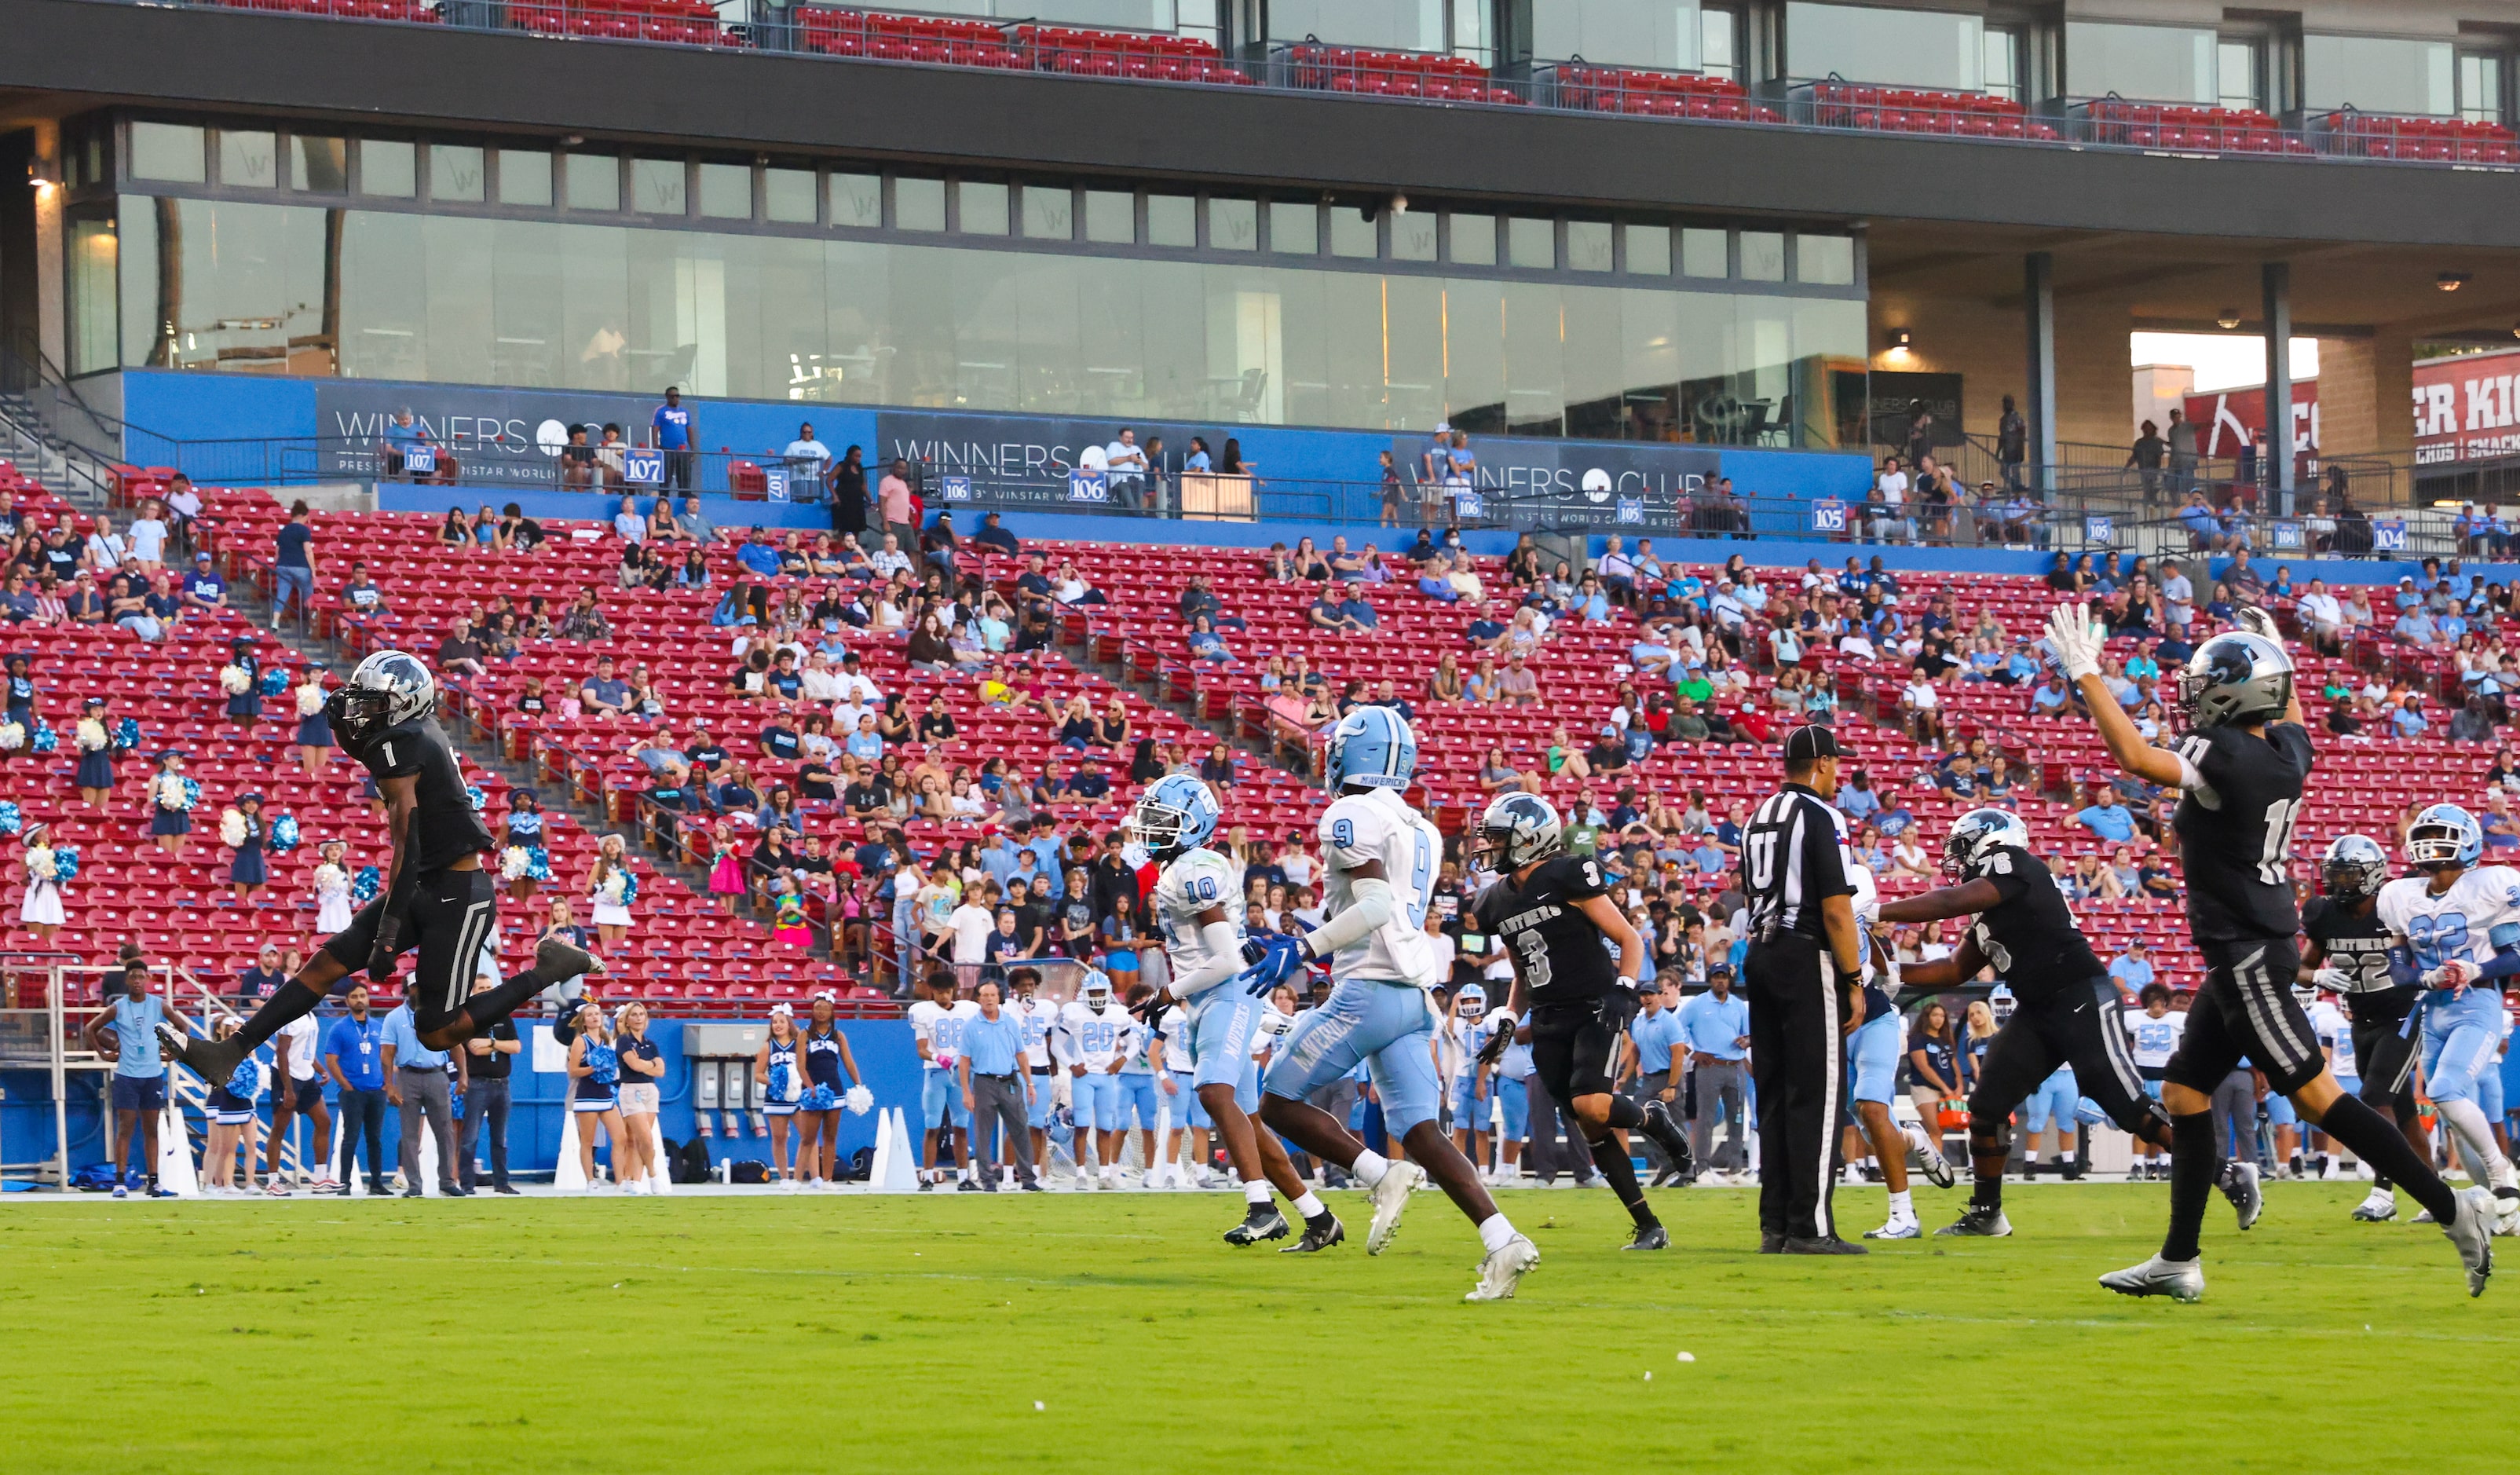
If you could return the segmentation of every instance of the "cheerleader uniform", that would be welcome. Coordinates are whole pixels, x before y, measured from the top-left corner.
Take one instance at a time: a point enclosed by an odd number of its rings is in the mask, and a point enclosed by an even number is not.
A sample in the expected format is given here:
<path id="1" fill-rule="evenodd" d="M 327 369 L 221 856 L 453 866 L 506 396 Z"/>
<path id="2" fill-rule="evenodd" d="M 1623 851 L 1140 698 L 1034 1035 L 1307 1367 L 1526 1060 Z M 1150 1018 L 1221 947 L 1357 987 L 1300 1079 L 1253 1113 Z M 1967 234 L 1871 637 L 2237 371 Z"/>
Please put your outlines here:
<path id="1" fill-rule="evenodd" d="M 226 714 L 233 718 L 258 719 L 261 714 L 261 668 L 257 657 L 248 654 L 237 658 L 230 662 L 246 672 L 247 682 L 245 691 L 231 695 L 227 701 Z"/>
<path id="2" fill-rule="evenodd" d="M 763 1110 L 767 1117 L 792 1117 L 798 1109 L 798 1099 L 801 1095 L 800 1068 L 797 1059 L 797 1041 L 792 1039 L 784 1045 L 773 1037 L 767 1044 L 768 1068 L 763 1086 Z"/>
<path id="3" fill-rule="evenodd" d="M 91 750 L 83 749 L 78 760 L 73 786 L 80 788 L 112 788 L 114 784 L 113 757 L 115 750 L 110 737 L 105 746 Z"/>
<path id="4" fill-rule="evenodd" d="M 246 836 L 231 867 L 230 883 L 255 886 L 266 884 L 268 879 L 265 852 L 268 844 L 266 823 L 258 816 L 243 816 L 246 827 Z"/>
<path id="5" fill-rule="evenodd" d="M 35 721 L 33 708 L 36 693 L 35 685 L 31 678 L 11 676 L 7 679 L 5 696 L 6 707 L 5 718 L 28 730 L 30 737 Z"/>
<path id="6" fill-rule="evenodd" d="M 521 848 L 525 853 L 525 866 L 521 878 L 539 882 L 548 882 L 553 880 L 545 839 L 545 816 L 539 811 L 527 812 L 513 812 L 508 816 L 506 848 Z"/>
<path id="7" fill-rule="evenodd" d="M 331 748 L 336 744 L 318 689 L 319 700 L 311 712 L 305 712 L 303 695 L 298 698 L 300 713 L 294 744 L 301 747 Z"/>
<path id="8" fill-rule="evenodd" d="M 38 873 L 29 867 L 25 893 L 22 903 L 21 924 L 60 927 L 66 924 L 66 913 L 61 882 L 52 876 Z"/>
<path id="9" fill-rule="evenodd" d="M 317 884 L 318 917 L 317 930 L 328 935 L 337 934 L 347 930 L 353 922 L 354 913 L 350 898 L 350 881 L 345 874 L 337 879 L 320 878 Z"/>
<path id="10" fill-rule="evenodd" d="M 228 1080 L 212 1088 L 207 1095 L 206 1106 L 211 1122 L 218 1125 L 241 1126 L 252 1122 L 257 1115 L 257 1103 L 261 1091 L 261 1072 L 263 1068 L 258 1061 L 248 1057 L 240 1064 Z"/>
<path id="11" fill-rule="evenodd" d="M 591 900 L 592 917 L 597 926 L 617 926 L 626 927 L 631 924 L 632 917 L 626 902 L 606 900 L 606 894 L 612 878 L 608 875 L 605 881 L 599 883 Z M 624 868 L 615 867 L 612 872 L 617 875 L 627 874 Z"/>
<path id="12" fill-rule="evenodd" d="M 582 1062 L 591 1068 L 589 1074 L 576 1078 L 573 1084 L 570 1108 L 574 1113 L 601 1113 L 617 1107 L 618 1058 L 615 1048 L 588 1038 Z"/>
<path id="13" fill-rule="evenodd" d="M 183 796 L 183 779 L 174 777 L 172 796 L 167 791 L 169 775 L 160 774 L 152 783 L 153 814 L 150 832 L 154 836 L 186 835 L 192 832 L 191 809 L 183 804 L 169 805 L 169 796 L 180 800 Z"/>
<path id="14" fill-rule="evenodd" d="M 841 1038 L 834 1023 L 827 1033 L 817 1034 L 810 1024 L 802 1034 L 808 1088 L 808 1095 L 802 1104 L 809 1110 L 832 1110 L 839 1108 L 839 1095 L 844 1090 L 839 1051 Z"/>

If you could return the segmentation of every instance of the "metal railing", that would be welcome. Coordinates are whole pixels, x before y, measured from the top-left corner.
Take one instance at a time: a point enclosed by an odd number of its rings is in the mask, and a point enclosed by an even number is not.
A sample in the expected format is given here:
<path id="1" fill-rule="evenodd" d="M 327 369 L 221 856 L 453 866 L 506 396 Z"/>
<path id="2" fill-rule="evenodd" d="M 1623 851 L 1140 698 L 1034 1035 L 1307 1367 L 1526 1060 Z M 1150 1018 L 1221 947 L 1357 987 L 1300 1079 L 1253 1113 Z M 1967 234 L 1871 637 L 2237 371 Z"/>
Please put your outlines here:
<path id="1" fill-rule="evenodd" d="M 1779 78 L 1748 89 L 1727 78 L 1539 59 L 1508 75 L 1448 55 L 1375 51 L 1306 40 L 1252 47 L 1250 55 L 1225 56 L 1204 42 L 1165 34 L 1070 30 L 1032 23 L 753 0 L 744 20 L 729 22 L 705 0 L 178 0 L 191 6 L 580 39 L 832 56 L 848 60 L 1120 78 L 1156 84 L 1246 86 L 1465 106 L 1500 106 L 1836 132 L 1924 134 L 1998 145 L 2520 171 L 2520 144 L 2501 126 L 2424 117 L 2380 117 L 2352 112 L 2287 116 L 2122 98 L 2058 98 L 2028 107 L 2002 98 L 1823 79 Z M 102 3 L 163 4 L 168 0 L 98 0 Z"/>

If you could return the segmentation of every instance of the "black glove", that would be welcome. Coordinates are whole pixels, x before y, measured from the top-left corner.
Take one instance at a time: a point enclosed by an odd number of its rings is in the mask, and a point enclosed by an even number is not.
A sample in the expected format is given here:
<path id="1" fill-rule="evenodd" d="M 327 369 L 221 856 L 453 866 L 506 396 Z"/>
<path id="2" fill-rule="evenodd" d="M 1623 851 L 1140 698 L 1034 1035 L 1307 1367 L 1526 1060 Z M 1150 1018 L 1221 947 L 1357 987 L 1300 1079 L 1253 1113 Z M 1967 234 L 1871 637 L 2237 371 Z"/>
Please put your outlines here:
<path id="1" fill-rule="evenodd" d="M 1477 1058 L 1480 1064 L 1495 1065 L 1511 1046 L 1513 1031 L 1501 1030 L 1492 1034 L 1481 1050 Z"/>
<path id="2" fill-rule="evenodd" d="M 1597 1019 L 1604 1027 L 1614 1032 L 1623 1032 L 1641 1009 L 1641 1003 L 1635 987 L 1622 979 L 1619 986 L 1597 1002 L 1596 1007 Z"/>
<path id="3" fill-rule="evenodd" d="M 1168 989 L 1159 989 L 1148 1001 L 1131 1011 L 1146 1027 L 1150 1033 L 1159 1032 L 1162 1019 L 1174 1008 L 1174 1003 Z"/>
<path id="4" fill-rule="evenodd" d="M 389 909 L 380 920 L 367 962 L 367 970 L 371 978 L 382 985 L 393 977 L 402 949 L 400 942 L 401 925 L 399 916 Z"/>

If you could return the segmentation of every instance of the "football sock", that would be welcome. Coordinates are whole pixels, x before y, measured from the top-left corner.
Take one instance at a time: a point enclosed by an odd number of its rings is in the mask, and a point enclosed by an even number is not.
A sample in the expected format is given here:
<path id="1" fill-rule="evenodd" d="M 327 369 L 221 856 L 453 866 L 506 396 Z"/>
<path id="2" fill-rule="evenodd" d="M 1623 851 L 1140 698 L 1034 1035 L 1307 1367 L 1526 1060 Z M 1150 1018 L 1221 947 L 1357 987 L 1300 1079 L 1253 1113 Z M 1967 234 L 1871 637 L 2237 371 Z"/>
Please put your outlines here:
<path id="1" fill-rule="evenodd" d="M 1911 1125 L 1901 1126 L 1901 1133 L 1910 1149 L 1921 1157 L 1937 1154 L 1939 1149 L 1921 1127 Z"/>
<path id="2" fill-rule="evenodd" d="M 267 1042 L 280 1028 L 313 1011 L 325 996 L 292 978 L 281 985 L 271 999 L 263 1003 L 234 1037 L 249 1051 Z"/>
<path id="3" fill-rule="evenodd" d="M 1316 1222 L 1329 1213 L 1327 1207 L 1315 1192 L 1308 1189 L 1293 1201 L 1293 1208 L 1309 1223 Z"/>
<path id="4" fill-rule="evenodd" d="M 2403 1188 L 2445 1226 L 2454 1222 L 2457 1210 L 2455 1193 L 2420 1158 L 2396 1126 L 2355 1096 L 2341 1096 L 2327 1108 L 2320 1130 L 2364 1161 L 2371 1163 L 2384 1182 Z"/>
<path id="5" fill-rule="evenodd" d="M 2171 1221 L 2160 1255 L 2164 1260 L 2185 1264 L 2198 1258 L 2202 1220 L 2222 1166 L 2215 1140 L 2211 1111 L 2172 1116 Z"/>
<path id="6" fill-rule="evenodd" d="M 1388 1159 L 1367 1148 L 1360 1153 L 1348 1171 L 1358 1186 L 1370 1189 L 1379 1183 L 1389 1168 Z"/>
<path id="7" fill-rule="evenodd" d="M 1614 1129 L 1628 1130 L 1642 1127 L 1644 1119 L 1642 1107 L 1636 1101 L 1624 1095 L 1613 1095 L 1606 1120 L 1607 1126 Z"/>
<path id="8" fill-rule="evenodd" d="M 1477 1228 L 1485 1253 L 1492 1254 L 1503 1247 L 1516 1236 L 1516 1231 L 1503 1213 L 1499 1212 L 1478 1224 Z"/>
<path id="9" fill-rule="evenodd" d="M 2492 1135 L 2491 1125 L 2478 1105 L 2470 1099 L 2435 1100 L 2436 1111 L 2457 1139 L 2461 1157 L 2472 1181 L 2481 1185 L 2499 1181 L 2506 1162 Z"/>
<path id="10" fill-rule="evenodd" d="M 1606 1131 L 1599 1140 L 1588 1142 L 1596 1167 L 1639 1228 L 1651 1228 L 1659 1223 L 1646 1201 L 1636 1176 L 1632 1159 L 1618 1144 L 1616 1139 Z"/>
<path id="11" fill-rule="evenodd" d="M 558 980 L 545 980 L 530 967 L 507 978 L 504 982 L 481 994 L 468 998 L 461 1010 L 471 1018 L 475 1035 L 485 1033 L 493 1026 L 508 1019 L 518 1009 Z"/>
<path id="12" fill-rule="evenodd" d="M 1971 1201 L 1973 1207 L 2000 1209 L 2002 1205 L 2002 1177 L 2000 1173 L 1992 1175 L 1981 1173 L 1974 1175 Z"/>
<path id="13" fill-rule="evenodd" d="M 1889 1213 L 1892 1220 L 1906 1220 L 1914 1218 L 1911 1191 L 1905 1190 L 1889 1194 Z"/>
<path id="14" fill-rule="evenodd" d="M 1272 1192 L 1266 1179 L 1245 1181 L 1241 1185 L 1247 1205 L 1264 1206 L 1271 1202 Z"/>

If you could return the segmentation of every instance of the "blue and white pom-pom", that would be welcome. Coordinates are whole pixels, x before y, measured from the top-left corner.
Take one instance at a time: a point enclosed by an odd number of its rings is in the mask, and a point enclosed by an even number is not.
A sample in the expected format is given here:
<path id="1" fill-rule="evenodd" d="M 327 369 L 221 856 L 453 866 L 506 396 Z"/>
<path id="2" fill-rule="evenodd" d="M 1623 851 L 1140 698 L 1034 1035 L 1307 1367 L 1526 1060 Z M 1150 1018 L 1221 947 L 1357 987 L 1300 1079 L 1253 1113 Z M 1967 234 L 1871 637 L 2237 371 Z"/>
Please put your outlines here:
<path id="1" fill-rule="evenodd" d="M 259 682 L 261 694 L 268 696 L 277 696 L 288 693 L 292 685 L 290 674 L 285 668 L 276 667 L 263 672 Z"/>
<path id="2" fill-rule="evenodd" d="M 53 850 L 54 864 L 54 878 L 60 882 L 66 882 L 74 878 L 78 872 L 80 857 L 76 847 L 63 846 Z"/>
<path id="3" fill-rule="evenodd" d="M 182 782 L 182 809 L 188 812 L 198 806 L 202 795 L 202 789 L 198 781 L 186 776 Z"/>
<path id="4" fill-rule="evenodd" d="M 118 721 L 113 730 L 112 741 L 115 746 L 125 751 L 135 750 L 142 744 L 142 732 L 135 718 L 125 717 Z"/>
<path id="5" fill-rule="evenodd" d="M 468 785 L 467 792 L 472 810 L 477 813 L 485 810 L 487 797 L 485 791 L 477 785 Z"/>
<path id="6" fill-rule="evenodd" d="M 362 866 L 352 880 L 350 892 L 353 902 L 362 906 L 375 899 L 381 890 L 382 879 L 379 868 L 373 865 Z"/>
<path id="7" fill-rule="evenodd" d="M 249 1055 L 239 1063 L 225 1083 L 226 1090 L 235 1097 L 248 1101 L 253 1101 L 259 1096 L 261 1083 L 259 1064 Z"/>
<path id="8" fill-rule="evenodd" d="M 838 1095 L 829 1085 L 817 1085 L 803 1096 L 799 1103 L 801 1109 L 809 1111 L 826 1111 L 837 1109 L 839 1102 Z"/>
<path id="9" fill-rule="evenodd" d="M 52 753 L 58 749 L 59 738 L 49 724 L 38 718 L 33 735 L 29 741 L 30 750 L 37 753 Z"/>
<path id="10" fill-rule="evenodd" d="M 24 826 L 20 806 L 16 801 L 0 800 L 0 834 L 15 835 L 21 832 Z"/>
<path id="11" fill-rule="evenodd" d="M 850 1087 L 844 1095 L 843 1100 L 846 1108 L 852 1115 L 863 1116 L 873 1109 L 875 1099 L 871 1089 L 861 1082 Z"/>
<path id="12" fill-rule="evenodd" d="M 769 1099 L 783 1103 L 791 1102 L 797 1099 L 795 1073 L 786 1061 L 775 1063 L 769 1068 L 766 1086 Z"/>
<path id="13" fill-rule="evenodd" d="M 286 851 L 295 849 L 300 842 L 300 827 L 292 815 L 284 812 L 271 819 L 269 829 L 269 848 L 274 851 Z"/>

